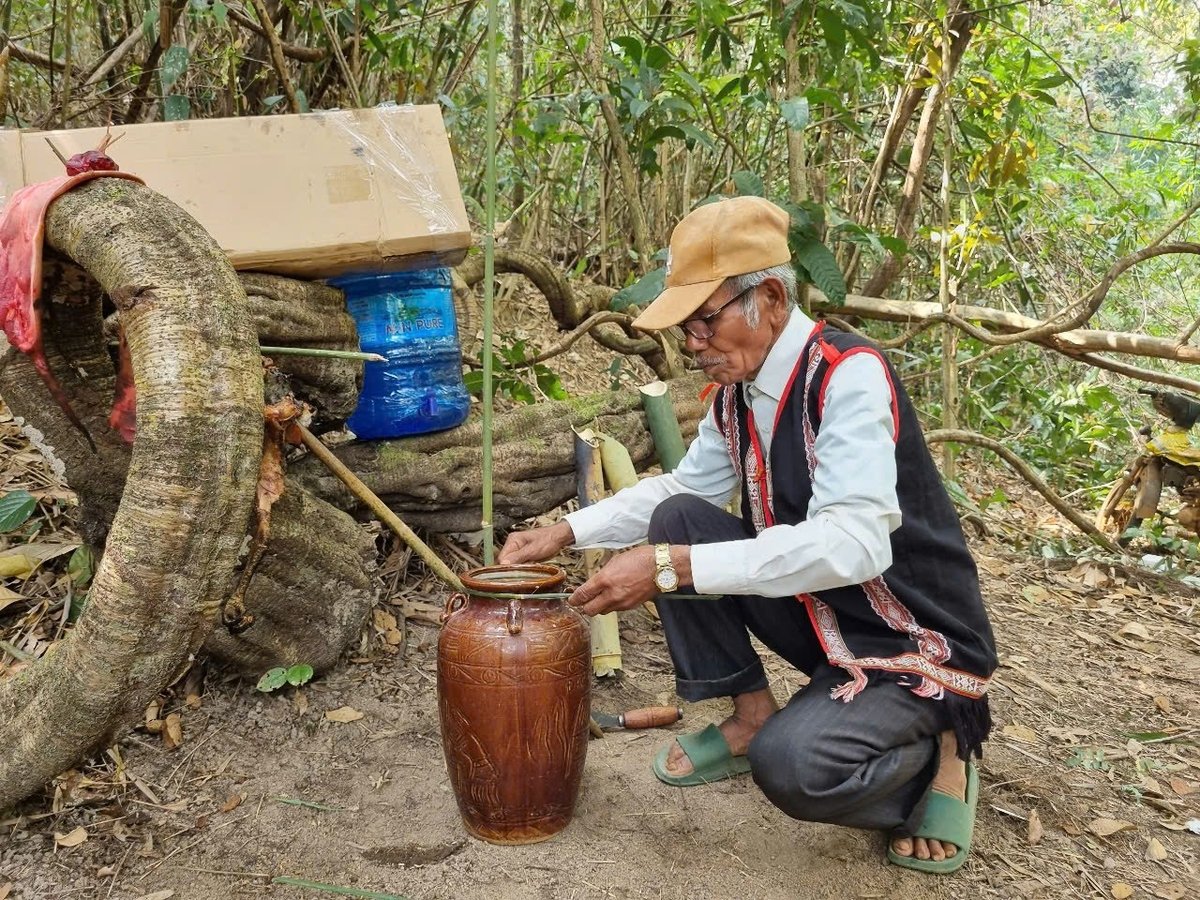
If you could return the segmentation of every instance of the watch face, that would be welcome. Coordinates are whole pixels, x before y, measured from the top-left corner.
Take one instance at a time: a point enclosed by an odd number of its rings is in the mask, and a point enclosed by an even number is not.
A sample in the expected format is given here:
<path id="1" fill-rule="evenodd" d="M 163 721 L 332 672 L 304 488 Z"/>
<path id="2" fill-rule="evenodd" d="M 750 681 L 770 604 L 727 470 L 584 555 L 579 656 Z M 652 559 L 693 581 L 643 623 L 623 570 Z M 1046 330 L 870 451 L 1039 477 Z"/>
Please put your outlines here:
<path id="1" fill-rule="evenodd" d="M 678 578 L 674 569 L 667 568 L 661 570 L 656 573 L 655 580 L 656 586 L 663 591 L 674 591 L 678 585 Z"/>

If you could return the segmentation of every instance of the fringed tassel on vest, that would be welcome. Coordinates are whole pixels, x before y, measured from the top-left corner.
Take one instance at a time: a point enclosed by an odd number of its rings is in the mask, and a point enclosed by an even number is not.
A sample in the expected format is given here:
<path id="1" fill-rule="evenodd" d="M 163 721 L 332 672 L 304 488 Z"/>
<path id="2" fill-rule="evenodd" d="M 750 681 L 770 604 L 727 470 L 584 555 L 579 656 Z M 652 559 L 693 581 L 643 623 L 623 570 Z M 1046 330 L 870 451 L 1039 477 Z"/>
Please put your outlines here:
<path id="1" fill-rule="evenodd" d="M 992 726 L 988 695 L 975 699 L 947 692 L 944 698 L 958 745 L 958 756 L 965 761 L 973 757 L 982 758 L 982 744 L 988 739 Z"/>

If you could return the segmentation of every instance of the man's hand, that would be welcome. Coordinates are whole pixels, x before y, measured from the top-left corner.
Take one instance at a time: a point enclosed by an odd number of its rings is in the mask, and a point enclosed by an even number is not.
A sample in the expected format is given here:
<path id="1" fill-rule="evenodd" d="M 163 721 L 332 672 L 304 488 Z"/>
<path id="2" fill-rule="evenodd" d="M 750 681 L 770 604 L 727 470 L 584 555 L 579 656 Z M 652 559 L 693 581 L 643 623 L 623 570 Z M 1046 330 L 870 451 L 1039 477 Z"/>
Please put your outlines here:
<path id="1" fill-rule="evenodd" d="M 654 581 L 656 570 L 653 546 L 642 546 L 619 554 L 609 561 L 603 568 L 574 591 L 568 602 L 586 615 L 593 616 L 614 611 L 631 609 L 655 597 L 658 591 Z"/>
<path id="2" fill-rule="evenodd" d="M 574 534 L 569 523 L 564 519 L 553 525 L 510 533 L 497 559 L 498 564 L 507 565 L 543 561 L 552 557 L 574 542 Z"/>

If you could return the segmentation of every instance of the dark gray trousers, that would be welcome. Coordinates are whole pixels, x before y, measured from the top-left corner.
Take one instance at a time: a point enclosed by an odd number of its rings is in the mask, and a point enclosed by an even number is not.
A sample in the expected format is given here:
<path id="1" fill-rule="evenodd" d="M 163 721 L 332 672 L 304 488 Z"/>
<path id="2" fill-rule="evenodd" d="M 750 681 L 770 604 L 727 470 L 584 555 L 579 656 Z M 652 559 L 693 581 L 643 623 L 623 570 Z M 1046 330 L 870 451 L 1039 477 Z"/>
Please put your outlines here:
<path id="1" fill-rule="evenodd" d="M 847 673 L 827 662 L 803 605 L 793 597 L 728 596 L 712 600 L 681 599 L 665 593 L 656 600 L 676 672 L 678 695 L 692 701 L 743 694 L 768 687 L 762 663 L 750 640 L 751 634 L 810 678 L 810 683 L 792 696 L 785 707 L 771 717 L 751 742 L 748 755 L 754 780 L 771 802 L 792 818 L 870 829 L 894 829 L 911 834 L 919 823 L 937 759 L 937 734 L 950 726 L 941 705 L 890 681 L 873 682 L 848 704 L 830 697 L 830 689 L 846 682 Z M 742 520 L 696 497 L 679 494 L 657 507 L 649 526 L 649 542 L 693 545 L 693 554 L 706 552 L 694 545 L 751 538 Z"/>

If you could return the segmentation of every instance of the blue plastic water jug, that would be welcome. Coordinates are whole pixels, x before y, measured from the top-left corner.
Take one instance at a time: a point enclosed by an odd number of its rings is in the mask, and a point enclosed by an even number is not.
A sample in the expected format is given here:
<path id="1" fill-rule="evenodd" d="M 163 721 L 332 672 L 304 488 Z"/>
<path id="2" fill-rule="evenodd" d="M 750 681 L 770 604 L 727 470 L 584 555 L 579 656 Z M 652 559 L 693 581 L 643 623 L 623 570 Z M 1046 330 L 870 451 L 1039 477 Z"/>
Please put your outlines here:
<path id="1" fill-rule="evenodd" d="M 462 379 L 460 350 L 448 268 L 435 268 L 405 272 L 344 276 L 328 282 L 345 292 L 348 311 L 356 321 L 362 350 L 385 355 L 387 362 L 366 362 L 360 402 L 346 424 L 361 440 L 400 437 L 453 428 L 462 423 L 468 415 L 470 399 Z"/>

